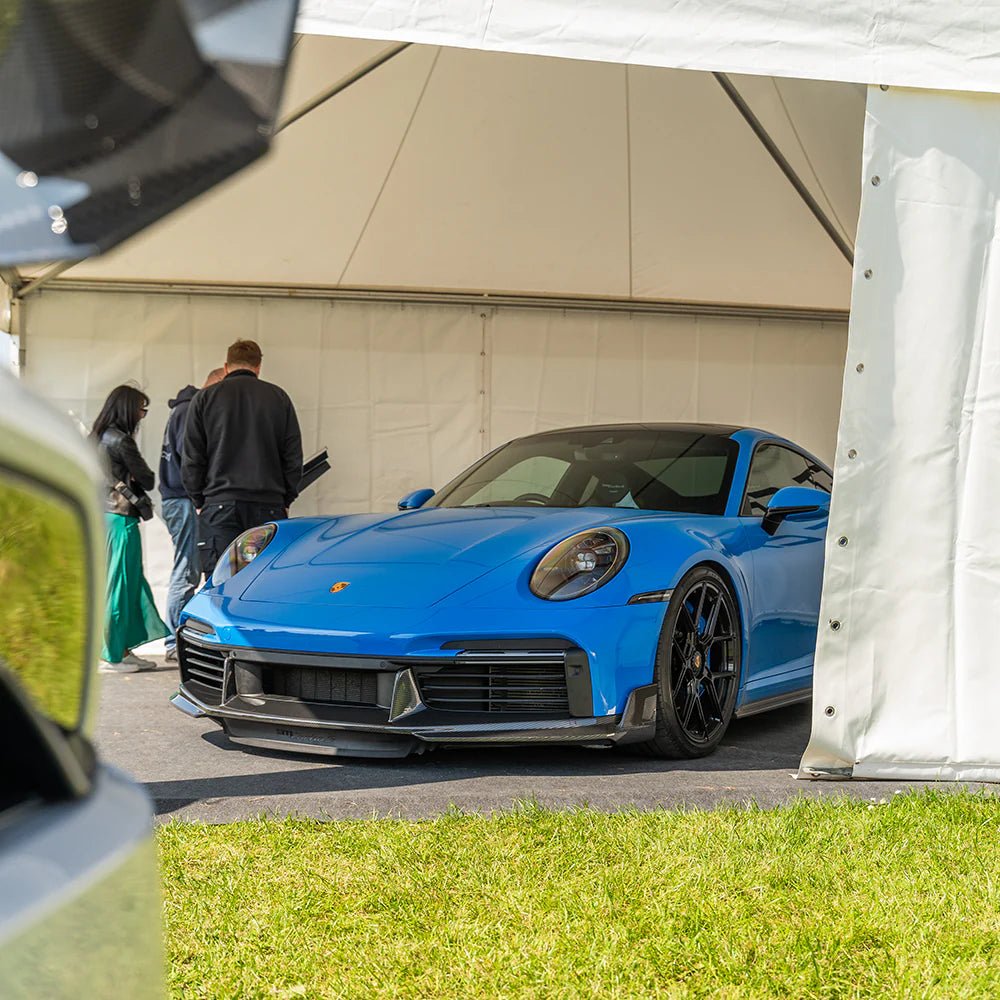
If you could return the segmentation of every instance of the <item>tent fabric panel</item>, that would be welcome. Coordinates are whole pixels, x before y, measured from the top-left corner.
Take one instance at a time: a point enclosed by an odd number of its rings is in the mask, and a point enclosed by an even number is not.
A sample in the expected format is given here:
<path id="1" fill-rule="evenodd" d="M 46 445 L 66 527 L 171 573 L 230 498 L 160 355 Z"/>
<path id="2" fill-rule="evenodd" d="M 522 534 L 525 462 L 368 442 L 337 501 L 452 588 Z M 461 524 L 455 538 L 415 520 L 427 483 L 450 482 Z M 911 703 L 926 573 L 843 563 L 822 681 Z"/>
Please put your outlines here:
<path id="1" fill-rule="evenodd" d="M 618 316 L 522 310 L 499 310 L 492 324 L 490 411 L 492 445 L 519 435 L 568 425 L 624 421 L 685 421 L 726 422 L 759 426 L 790 437 L 826 460 L 834 452 L 845 344 L 843 325 L 686 317 Z"/>
<path id="2" fill-rule="evenodd" d="M 978 3 L 949 0 L 896 0 L 892 3 L 852 0 L 831 4 L 825 0 L 763 0 L 720 7 L 700 0 L 618 0 L 583 4 L 568 0 L 302 0 L 297 25 L 298 32 L 402 41 L 665 67 L 982 92 L 1000 92 L 1000 51 L 994 43 L 998 8 L 995 0 Z"/>
<path id="3" fill-rule="evenodd" d="M 873 87 L 869 94 L 859 246 L 845 380 L 818 649 L 812 738 L 802 760 L 801 775 L 832 773 L 862 777 L 1000 780 L 1000 735 L 992 692 L 996 688 L 993 627 L 1000 598 L 1000 523 L 995 514 L 1000 479 L 1000 260 L 994 252 L 1000 187 L 1000 98 Z"/>
<path id="4" fill-rule="evenodd" d="M 410 287 L 489 288 L 621 296 L 629 294 L 627 171 L 628 155 L 623 70 L 617 67 L 525 58 L 501 54 L 448 50 L 439 52 L 409 132 L 400 137 L 399 152 L 350 264 L 342 276 L 343 284 L 358 286 L 387 284 L 386 274 L 396 275 L 395 284 Z"/>
<path id="5" fill-rule="evenodd" d="M 722 296 L 729 302 L 848 303 L 851 268 L 710 74 L 642 68 L 629 68 L 631 154 L 632 294 L 640 298 L 681 298 L 705 301 Z M 843 137 L 846 147 L 834 155 L 839 167 L 855 175 L 860 159 L 861 115 L 856 108 L 825 105 L 820 116 L 828 127 Z M 785 143 L 804 160 L 787 130 Z M 853 164 L 850 149 L 852 143 L 858 146 Z"/>

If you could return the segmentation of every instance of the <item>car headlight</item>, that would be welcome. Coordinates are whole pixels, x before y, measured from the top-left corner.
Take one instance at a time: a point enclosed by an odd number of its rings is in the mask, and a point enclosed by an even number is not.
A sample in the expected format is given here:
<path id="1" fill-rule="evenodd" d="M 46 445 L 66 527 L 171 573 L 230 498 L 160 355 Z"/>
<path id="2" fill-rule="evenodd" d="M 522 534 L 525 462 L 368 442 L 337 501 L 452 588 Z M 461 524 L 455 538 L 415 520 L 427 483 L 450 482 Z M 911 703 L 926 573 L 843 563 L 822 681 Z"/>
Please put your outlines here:
<path id="1" fill-rule="evenodd" d="M 621 531 L 613 528 L 598 528 L 580 532 L 555 545 L 542 559 L 532 575 L 529 588 L 536 596 L 553 601 L 562 601 L 576 598 L 596 590 L 614 577 L 626 561 L 629 550 L 627 538 Z"/>
<path id="2" fill-rule="evenodd" d="M 219 559 L 213 571 L 211 579 L 212 584 L 218 586 L 232 577 L 257 557 L 267 546 L 275 535 L 277 528 L 276 524 L 270 523 L 247 530 L 234 540 Z"/>

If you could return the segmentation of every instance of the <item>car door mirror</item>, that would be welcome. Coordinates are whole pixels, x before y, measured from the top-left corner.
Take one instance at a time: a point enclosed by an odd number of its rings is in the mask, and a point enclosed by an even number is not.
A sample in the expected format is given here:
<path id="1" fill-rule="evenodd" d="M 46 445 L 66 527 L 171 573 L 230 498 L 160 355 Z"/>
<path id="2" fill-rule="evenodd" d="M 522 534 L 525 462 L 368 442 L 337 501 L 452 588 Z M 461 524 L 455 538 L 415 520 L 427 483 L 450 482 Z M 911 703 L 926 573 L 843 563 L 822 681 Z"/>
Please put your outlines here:
<path id="1" fill-rule="evenodd" d="M 70 500 L 38 483 L 0 469 L 0 717 L 3 731 L 0 741 L 0 769 L 14 766 L 15 759 L 30 760 L 31 781 L 22 787 L 26 794 L 31 786 L 50 799 L 81 794 L 87 789 L 94 758 L 82 732 L 90 670 L 88 661 L 93 590 L 91 546 L 83 513 Z M 0 782 L 0 807 L 17 803 L 17 788 Z"/>
<path id="2" fill-rule="evenodd" d="M 769 534 L 773 534 L 782 521 L 789 517 L 807 516 L 811 519 L 825 516 L 829 513 L 830 495 L 822 490 L 806 487 L 791 486 L 779 489 L 769 500 L 762 526 Z"/>
<path id="3" fill-rule="evenodd" d="M 405 496 L 399 501 L 397 506 L 399 510 L 412 510 L 421 508 L 435 493 L 434 489 L 424 488 L 413 492 Z"/>

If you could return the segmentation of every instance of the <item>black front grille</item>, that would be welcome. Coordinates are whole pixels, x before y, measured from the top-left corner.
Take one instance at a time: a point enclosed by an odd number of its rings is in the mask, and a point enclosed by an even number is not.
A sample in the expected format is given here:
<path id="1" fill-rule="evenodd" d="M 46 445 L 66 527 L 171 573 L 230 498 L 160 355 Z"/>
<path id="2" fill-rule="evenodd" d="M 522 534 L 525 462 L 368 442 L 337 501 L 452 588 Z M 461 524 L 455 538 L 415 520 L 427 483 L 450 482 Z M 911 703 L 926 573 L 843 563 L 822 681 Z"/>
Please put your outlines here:
<path id="1" fill-rule="evenodd" d="M 263 664 L 262 682 L 264 694 L 292 697 L 305 701 L 332 704 L 375 706 L 377 702 L 377 690 L 378 682 L 376 672 L 350 669 L 303 667 Z"/>
<path id="2" fill-rule="evenodd" d="M 497 653 L 467 653 L 456 656 L 454 663 L 444 666 L 416 666 L 415 671 L 424 703 L 430 708 L 467 712 L 534 713 L 552 716 L 568 715 L 569 707 L 564 654 L 560 651 Z"/>
<path id="3" fill-rule="evenodd" d="M 586 655 L 577 648 L 504 649 L 466 648 L 451 658 L 384 659 L 215 646 L 184 627 L 177 636 L 182 683 L 190 684 L 192 693 L 208 704 L 221 704 L 234 697 L 287 699 L 307 703 L 363 709 L 389 707 L 400 670 L 413 670 L 423 704 L 430 709 L 469 714 L 541 715 L 556 719 L 591 715 L 592 705 Z"/>
<path id="4" fill-rule="evenodd" d="M 178 636 L 178 653 L 182 682 L 192 681 L 211 688 L 221 693 L 223 688 L 224 663 L 227 651 L 191 641 L 185 637 L 183 629 Z"/>

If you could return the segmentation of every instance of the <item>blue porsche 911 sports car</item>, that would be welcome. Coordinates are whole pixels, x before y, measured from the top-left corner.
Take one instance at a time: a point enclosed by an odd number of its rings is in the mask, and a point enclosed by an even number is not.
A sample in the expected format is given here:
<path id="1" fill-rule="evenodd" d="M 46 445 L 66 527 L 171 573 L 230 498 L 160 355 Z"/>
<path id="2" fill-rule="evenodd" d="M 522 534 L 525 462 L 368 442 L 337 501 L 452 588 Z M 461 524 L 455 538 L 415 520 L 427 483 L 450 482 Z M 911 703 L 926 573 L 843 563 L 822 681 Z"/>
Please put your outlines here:
<path id="1" fill-rule="evenodd" d="M 714 425 L 634 424 L 571 428 L 519 438 L 493 451 L 438 492 L 423 489 L 401 500 L 397 513 L 290 519 L 241 534 L 219 561 L 211 579 L 186 607 L 178 637 L 181 685 L 172 702 L 185 712 L 215 719 L 234 742 L 314 753 L 394 757 L 442 744 L 636 744 L 657 757 L 697 757 L 715 749 L 732 719 L 810 697 L 831 480 L 829 468 L 793 443 L 758 430 Z"/>

